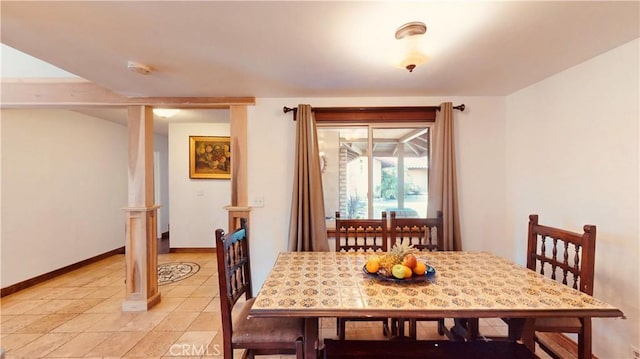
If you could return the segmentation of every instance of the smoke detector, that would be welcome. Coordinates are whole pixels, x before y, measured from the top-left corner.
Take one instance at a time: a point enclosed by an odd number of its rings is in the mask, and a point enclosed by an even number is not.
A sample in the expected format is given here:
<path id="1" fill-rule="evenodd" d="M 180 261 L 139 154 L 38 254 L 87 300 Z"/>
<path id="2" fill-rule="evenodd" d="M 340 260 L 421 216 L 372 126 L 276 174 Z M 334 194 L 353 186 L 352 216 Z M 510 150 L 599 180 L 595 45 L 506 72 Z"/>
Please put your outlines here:
<path id="1" fill-rule="evenodd" d="M 147 75 L 151 73 L 152 72 L 152 68 L 150 66 L 146 65 L 136 62 L 132 61 L 128 61 L 127 66 L 129 70 L 143 75 Z"/>

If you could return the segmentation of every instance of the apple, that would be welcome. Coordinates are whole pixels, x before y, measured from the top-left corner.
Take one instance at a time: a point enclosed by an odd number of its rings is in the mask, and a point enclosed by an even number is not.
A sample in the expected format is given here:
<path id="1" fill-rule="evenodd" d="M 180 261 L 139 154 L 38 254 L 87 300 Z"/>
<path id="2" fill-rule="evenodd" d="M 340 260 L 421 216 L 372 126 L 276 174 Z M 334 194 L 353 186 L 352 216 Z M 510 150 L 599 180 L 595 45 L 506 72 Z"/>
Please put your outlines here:
<path id="1" fill-rule="evenodd" d="M 392 274 L 395 278 L 400 279 L 402 279 L 407 278 L 407 274 L 408 274 L 412 273 L 411 269 L 406 266 L 402 264 L 397 264 L 392 267 Z"/>
<path id="2" fill-rule="evenodd" d="M 415 255 L 410 253 L 410 254 L 405 255 L 405 256 L 403 259 L 402 264 L 412 269 L 415 268 L 415 267 L 417 263 L 417 259 Z"/>

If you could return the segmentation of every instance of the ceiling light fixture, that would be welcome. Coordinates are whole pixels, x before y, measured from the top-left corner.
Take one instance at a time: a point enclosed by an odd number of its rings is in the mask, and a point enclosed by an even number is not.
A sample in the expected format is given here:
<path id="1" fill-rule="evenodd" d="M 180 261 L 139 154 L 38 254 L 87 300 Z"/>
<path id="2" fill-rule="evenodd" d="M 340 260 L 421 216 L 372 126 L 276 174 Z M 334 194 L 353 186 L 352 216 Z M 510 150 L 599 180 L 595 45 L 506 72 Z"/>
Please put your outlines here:
<path id="1" fill-rule="evenodd" d="M 146 75 L 150 74 L 152 72 L 152 68 L 150 66 L 139 63 L 132 61 L 128 61 L 127 66 L 127 68 L 131 71 L 141 74 Z"/>
<path id="2" fill-rule="evenodd" d="M 405 54 L 400 66 L 405 68 L 411 73 L 417 66 L 426 62 L 427 58 L 425 54 L 420 49 L 420 41 L 426 32 L 426 25 L 421 22 L 409 22 L 399 27 L 396 31 L 395 35 L 396 39 L 402 42 Z"/>
<path id="3" fill-rule="evenodd" d="M 167 118 L 169 118 L 177 114 L 180 110 L 181 109 L 170 109 L 154 108 L 153 111 L 154 114 L 160 117 Z"/>

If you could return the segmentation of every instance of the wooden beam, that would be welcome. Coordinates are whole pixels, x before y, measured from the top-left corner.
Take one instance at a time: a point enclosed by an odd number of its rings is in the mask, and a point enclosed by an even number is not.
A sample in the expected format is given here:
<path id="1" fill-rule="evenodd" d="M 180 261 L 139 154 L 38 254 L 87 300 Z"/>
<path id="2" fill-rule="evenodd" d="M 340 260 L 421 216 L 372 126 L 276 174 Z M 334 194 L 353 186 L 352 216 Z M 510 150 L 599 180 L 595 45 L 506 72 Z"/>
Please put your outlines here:
<path id="1" fill-rule="evenodd" d="M 417 129 L 405 135 L 398 139 L 398 142 L 403 143 L 409 142 L 410 141 L 421 136 L 427 132 L 429 130 L 426 128 L 420 128 L 422 129 Z"/>
<path id="2" fill-rule="evenodd" d="M 228 109 L 232 106 L 241 105 L 255 105 L 255 97 L 126 97 L 82 79 L 58 80 L 53 81 L 41 79 L 34 80 L 14 79 L 3 79 L 1 84 L 2 96 L 0 104 L 0 108 L 6 109 L 61 108 L 67 109 L 93 107 L 145 106 L 160 107 L 168 107 L 186 109 Z"/>
<path id="3" fill-rule="evenodd" d="M 129 148 L 128 155 L 128 207 L 137 208 L 147 208 L 155 205 L 154 191 L 153 160 L 153 115 L 151 107 L 147 106 L 130 106 L 128 109 L 128 132 L 129 136 L 128 143 Z"/>
<path id="4" fill-rule="evenodd" d="M 231 173 L 232 181 L 232 186 L 231 205 L 236 206 L 245 207 L 249 205 L 248 200 L 248 158 L 247 129 L 248 123 L 247 110 L 246 106 L 231 106 L 230 111 L 230 128 L 232 155 L 232 169 Z M 236 228 L 229 228 L 230 231 Z"/>

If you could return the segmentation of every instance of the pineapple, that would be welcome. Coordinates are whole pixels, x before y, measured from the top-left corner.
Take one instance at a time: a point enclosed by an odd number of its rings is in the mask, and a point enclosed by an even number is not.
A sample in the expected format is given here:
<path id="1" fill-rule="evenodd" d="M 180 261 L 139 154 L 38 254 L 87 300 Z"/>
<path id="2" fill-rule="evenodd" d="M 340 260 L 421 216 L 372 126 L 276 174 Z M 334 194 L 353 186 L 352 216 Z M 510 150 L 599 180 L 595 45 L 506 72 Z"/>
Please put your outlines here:
<path id="1" fill-rule="evenodd" d="M 418 250 L 414 248 L 412 244 L 408 244 L 408 242 L 402 241 L 402 242 L 394 244 L 390 252 L 388 252 L 381 257 L 379 267 L 378 274 L 387 277 L 392 277 L 392 268 L 394 265 L 402 263 L 404 257 L 408 254 L 417 252 Z"/>

